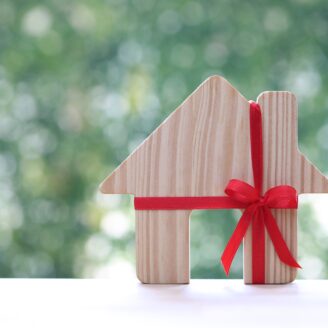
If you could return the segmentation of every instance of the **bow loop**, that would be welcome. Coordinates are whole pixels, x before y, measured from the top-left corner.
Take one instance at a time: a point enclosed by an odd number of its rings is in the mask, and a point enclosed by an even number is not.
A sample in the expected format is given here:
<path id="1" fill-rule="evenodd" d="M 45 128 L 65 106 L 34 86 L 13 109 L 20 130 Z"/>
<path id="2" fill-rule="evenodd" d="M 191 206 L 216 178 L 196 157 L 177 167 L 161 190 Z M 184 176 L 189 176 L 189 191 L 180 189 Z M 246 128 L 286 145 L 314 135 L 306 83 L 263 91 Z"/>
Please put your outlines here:
<path id="1" fill-rule="evenodd" d="M 225 193 L 231 198 L 237 201 L 247 205 L 254 203 L 260 200 L 260 195 L 257 189 L 252 186 L 249 184 L 241 180 L 235 179 L 231 179 L 225 189 Z"/>
<path id="2" fill-rule="evenodd" d="M 271 188 L 266 192 L 264 196 L 265 202 L 269 208 L 285 208 L 296 209 L 298 206 L 298 200 L 297 191 L 292 186 L 286 185 L 279 185 L 281 186 L 276 186 Z"/>

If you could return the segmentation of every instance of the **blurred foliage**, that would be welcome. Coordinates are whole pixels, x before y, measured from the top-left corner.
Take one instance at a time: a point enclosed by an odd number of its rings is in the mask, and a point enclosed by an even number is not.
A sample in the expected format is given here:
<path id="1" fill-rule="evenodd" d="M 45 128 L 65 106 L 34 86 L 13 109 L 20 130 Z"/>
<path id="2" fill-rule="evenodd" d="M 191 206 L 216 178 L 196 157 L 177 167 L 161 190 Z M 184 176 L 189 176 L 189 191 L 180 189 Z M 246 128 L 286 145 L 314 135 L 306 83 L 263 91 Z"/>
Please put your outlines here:
<path id="1" fill-rule="evenodd" d="M 323 171 L 327 171 L 328 140 L 328 75 L 324 73 L 328 70 L 328 10 L 326 0 L 261 1 L 221 0 L 198 1 L 176 0 L 157 1 L 153 0 L 46 0 L 42 1 L 1 0 L 0 5 L 0 272 L 2 277 L 95 277 L 127 272 L 133 268 L 134 254 L 134 232 L 133 211 L 130 196 L 103 196 L 96 192 L 98 184 L 114 168 L 191 92 L 208 76 L 214 74 L 223 75 L 249 99 L 253 99 L 264 90 L 291 90 L 297 95 L 300 107 L 299 114 L 300 147 Z M 192 241 L 191 261 L 193 277 L 225 277 L 217 259 L 234 227 L 234 211 L 204 211 L 193 213 L 191 229 Z M 308 204 L 300 210 L 300 256 L 308 266 L 307 275 L 328 278 L 327 233 Z M 232 269 L 231 277 L 242 277 L 242 258 L 239 252 Z"/>

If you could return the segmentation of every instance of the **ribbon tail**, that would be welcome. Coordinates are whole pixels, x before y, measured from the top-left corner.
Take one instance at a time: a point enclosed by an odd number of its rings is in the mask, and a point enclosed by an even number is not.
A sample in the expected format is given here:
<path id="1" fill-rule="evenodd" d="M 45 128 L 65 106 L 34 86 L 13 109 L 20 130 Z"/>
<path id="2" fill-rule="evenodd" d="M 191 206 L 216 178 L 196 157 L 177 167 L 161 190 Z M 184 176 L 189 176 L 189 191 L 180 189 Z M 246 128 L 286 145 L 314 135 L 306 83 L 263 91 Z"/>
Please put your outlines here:
<path id="1" fill-rule="evenodd" d="M 265 231 L 264 218 L 265 214 L 262 208 L 259 208 L 257 212 L 254 215 L 252 221 L 252 284 L 265 284 Z"/>
<path id="2" fill-rule="evenodd" d="M 230 268 L 235 255 L 245 235 L 250 224 L 252 219 L 253 211 L 249 209 L 246 209 L 238 222 L 236 227 L 225 248 L 222 254 L 221 258 L 221 262 L 223 266 L 225 272 L 228 277 Z"/>
<path id="3" fill-rule="evenodd" d="M 277 254 L 280 260 L 287 265 L 291 267 L 297 268 L 301 268 L 301 267 L 297 262 L 291 253 L 280 231 L 275 219 L 272 214 L 270 210 L 267 208 L 265 208 L 265 217 L 264 222 L 271 240 L 273 244 Z"/>

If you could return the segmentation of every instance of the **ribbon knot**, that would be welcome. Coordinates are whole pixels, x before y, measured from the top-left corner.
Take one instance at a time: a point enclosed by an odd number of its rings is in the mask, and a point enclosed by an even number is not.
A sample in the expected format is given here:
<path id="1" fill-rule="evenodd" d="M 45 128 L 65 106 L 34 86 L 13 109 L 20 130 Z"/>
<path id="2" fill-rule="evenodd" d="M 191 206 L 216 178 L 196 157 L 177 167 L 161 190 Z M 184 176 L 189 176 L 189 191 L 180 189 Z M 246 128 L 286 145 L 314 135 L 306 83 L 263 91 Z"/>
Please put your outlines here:
<path id="1" fill-rule="evenodd" d="M 283 185 L 272 187 L 262 196 L 257 188 L 252 186 L 245 182 L 237 179 L 231 179 L 224 192 L 233 200 L 241 203 L 246 207 L 222 255 L 221 260 L 225 271 L 228 276 L 230 267 L 234 257 L 250 225 L 252 224 L 253 239 L 256 243 L 255 247 L 262 252 L 264 251 L 264 227 L 266 228 L 277 254 L 282 262 L 292 267 L 301 268 L 296 261 L 289 250 L 278 227 L 275 219 L 272 214 L 270 209 L 296 209 L 298 205 L 297 192 L 294 188 L 288 185 Z M 253 274 L 253 283 L 256 283 L 256 279 Z M 259 267 L 253 268 L 259 273 Z M 257 264 L 253 258 L 253 263 Z"/>
<path id="2" fill-rule="evenodd" d="M 267 206 L 266 201 L 266 199 L 265 198 L 261 196 L 259 200 L 257 201 L 259 202 L 256 202 L 257 205 L 261 207 L 262 206 Z"/>

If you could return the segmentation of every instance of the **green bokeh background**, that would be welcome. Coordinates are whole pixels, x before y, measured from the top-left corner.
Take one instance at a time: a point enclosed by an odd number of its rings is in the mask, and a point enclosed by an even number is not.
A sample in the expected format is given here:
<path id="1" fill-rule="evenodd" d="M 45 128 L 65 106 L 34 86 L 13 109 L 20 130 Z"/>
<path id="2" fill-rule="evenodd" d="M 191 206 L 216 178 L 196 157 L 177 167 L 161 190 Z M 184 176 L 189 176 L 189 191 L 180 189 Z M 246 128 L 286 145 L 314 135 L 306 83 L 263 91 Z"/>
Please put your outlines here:
<path id="1" fill-rule="evenodd" d="M 131 196 L 102 196 L 97 191 L 98 184 L 178 105 L 208 76 L 218 74 L 225 77 L 249 99 L 255 99 L 262 90 L 290 90 L 296 94 L 299 104 L 299 134 L 300 148 L 323 172 L 328 171 L 328 37 L 328 8 L 325 0 L 261 1 L 212 0 L 206 1 L 165 0 L 81 0 L 65 1 L 1 0 L 0 5 L 0 276 L 5 277 L 115 277 L 130 273 L 134 267 L 134 216 Z M 225 278 L 218 258 L 234 227 L 237 217 L 236 211 L 198 211 L 193 213 L 191 228 L 191 270 L 193 278 Z M 299 277 L 328 278 L 328 225 L 318 219 L 310 203 L 300 201 L 299 257 L 304 268 Z M 231 277 L 242 278 L 242 257 L 240 249 L 232 268 Z"/>

